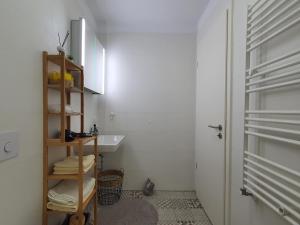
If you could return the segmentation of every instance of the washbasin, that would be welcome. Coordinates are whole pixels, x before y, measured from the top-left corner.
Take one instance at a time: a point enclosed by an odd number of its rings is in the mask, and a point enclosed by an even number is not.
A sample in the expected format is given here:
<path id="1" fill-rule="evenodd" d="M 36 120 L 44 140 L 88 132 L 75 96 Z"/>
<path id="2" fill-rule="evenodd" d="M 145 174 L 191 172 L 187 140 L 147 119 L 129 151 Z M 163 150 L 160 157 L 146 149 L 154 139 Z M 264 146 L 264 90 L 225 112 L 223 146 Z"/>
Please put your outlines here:
<path id="1" fill-rule="evenodd" d="M 105 153 L 106 152 L 116 152 L 124 140 L 125 136 L 123 135 L 99 135 L 98 138 L 98 146 L 100 147 L 100 151 Z M 87 145 L 92 146 L 93 144 L 92 142 Z"/>

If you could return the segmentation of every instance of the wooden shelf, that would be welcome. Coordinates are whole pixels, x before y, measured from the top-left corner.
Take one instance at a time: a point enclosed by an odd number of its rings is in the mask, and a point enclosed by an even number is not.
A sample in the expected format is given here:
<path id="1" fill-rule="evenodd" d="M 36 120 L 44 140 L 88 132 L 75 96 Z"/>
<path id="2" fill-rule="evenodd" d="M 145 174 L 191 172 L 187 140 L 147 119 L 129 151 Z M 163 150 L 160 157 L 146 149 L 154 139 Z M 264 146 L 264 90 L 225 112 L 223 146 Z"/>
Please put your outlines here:
<path id="1" fill-rule="evenodd" d="M 71 88 L 65 88 L 66 92 L 75 93 L 81 93 L 85 92 L 78 87 L 73 87 Z M 60 85 L 58 84 L 48 84 L 48 88 L 55 90 L 60 91 Z"/>
<path id="2" fill-rule="evenodd" d="M 94 136 L 92 137 L 81 138 L 77 138 L 73 141 L 69 142 L 62 142 L 61 139 L 48 139 L 47 145 L 50 146 L 54 147 L 57 146 L 57 147 L 62 146 L 68 146 L 81 145 L 79 144 L 83 145 L 96 139 L 96 137 Z"/>
<path id="3" fill-rule="evenodd" d="M 64 57 L 65 61 L 65 65 L 67 70 L 76 71 L 82 71 L 83 69 L 82 67 L 76 64 L 70 60 L 66 58 L 62 55 L 48 55 L 48 60 L 53 63 L 59 66 L 61 66 L 61 62 Z"/>
<path id="4" fill-rule="evenodd" d="M 87 175 L 87 173 L 93 170 L 92 176 L 96 179 L 95 188 L 85 201 L 78 201 L 78 209 L 75 213 L 78 215 L 79 221 L 83 221 L 83 212 L 93 197 L 95 197 L 94 206 L 94 224 L 97 224 L 97 159 L 98 155 L 97 140 L 97 136 L 82 138 L 77 138 L 71 142 L 65 142 L 64 137 L 66 129 L 71 130 L 71 122 L 72 124 L 71 116 L 79 116 L 80 124 L 80 132 L 84 133 L 84 74 L 83 67 L 77 65 L 66 58 L 64 53 L 56 55 L 50 55 L 46 52 L 43 52 L 43 130 L 43 221 L 42 225 L 48 225 L 49 213 L 68 213 L 70 212 L 48 210 L 47 206 L 48 200 L 49 184 L 49 180 L 74 180 L 78 181 L 79 188 L 78 193 L 81 197 L 83 188 L 83 177 Z M 56 146 L 60 150 L 64 149 L 66 152 L 66 156 L 71 156 L 75 150 L 73 147 L 77 145 L 79 147 L 78 156 L 83 161 L 83 153 L 84 149 L 83 145 L 94 140 L 94 150 L 95 162 L 89 171 L 85 173 L 71 174 L 49 174 L 49 154 L 54 152 L 53 149 L 57 149 Z M 79 93 L 80 112 L 68 113 L 52 113 L 48 111 L 49 95 L 50 89 L 57 91 L 59 93 L 60 105 L 65 106 L 71 104 L 72 93 Z M 66 71 L 73 72 L 78 78 L 79 87 L 66 88 L 64 83 L 60 84 L 48 84 L 48 71 L 51 66 L 49 63 L 53 63 L 60 67 L 60 74 L 64 74 Z M 57 116 L 60 120 L 59 133 L 60 131 L 60 138 L 54 139 L 49 139 L 49 116 Z"/>
<path id="5" fill-rule="evenodd" d="M 82 205 L 83 211 L 85 210 L 87 206 L 90 202 L 95 196 L 96 192 L 96 188 L 94 188 L 90 195 L 88 197 L 83 203 Z M 48 209 L 47 212 L 51 214 L 52 213 L 68 213 L 72 214 L 72 212 L 62 211 L 52 210 Z M 77 213 L 79 212 L 73 212 L 73 214 Z"/>
<path id="6" fill-rule="evenodd" d="M 74 112 L 72 113 L 65 113 L 65 116 L 80 116 L 84 114 L 78 112 Z M 51 116 L 61 116 L 61 115 L 60 111 L 59 113 L 56 113 L 48 112 L 48 115 Z"/>
<path id="7" fill-rule="evenodd" d="M 48 179 L 51 180 L 77 180 L 81 175 L 85 175 L 95 167 L 96 165 L 94 162 L 93 165 L 86 173 L 80 174 L 52 174 L 48 176 Z"/>
<path id="8" fill-rule="evenodd" d="M 48 178 L 50 180 L 76 180 L 80 177 L 79 176 L 78 174 L 64 174 L 60 175 L 52 174 L 53 175 L 49 175 Z"/>

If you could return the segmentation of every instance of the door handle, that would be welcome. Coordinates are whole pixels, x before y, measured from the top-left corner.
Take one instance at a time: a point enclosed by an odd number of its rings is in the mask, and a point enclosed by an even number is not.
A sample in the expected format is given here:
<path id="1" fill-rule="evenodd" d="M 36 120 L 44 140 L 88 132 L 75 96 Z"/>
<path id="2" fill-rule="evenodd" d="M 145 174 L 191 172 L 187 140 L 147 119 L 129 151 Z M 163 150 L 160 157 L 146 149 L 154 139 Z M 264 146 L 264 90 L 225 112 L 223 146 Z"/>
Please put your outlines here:
<path id="1" fill-rule="evenodd" d="M 217 126 L 209 125 L 208 126 L 209 128 L 218 129 L 220 131 L 224 130 L 223 129 L 222 125 L 221 124 Z"/>

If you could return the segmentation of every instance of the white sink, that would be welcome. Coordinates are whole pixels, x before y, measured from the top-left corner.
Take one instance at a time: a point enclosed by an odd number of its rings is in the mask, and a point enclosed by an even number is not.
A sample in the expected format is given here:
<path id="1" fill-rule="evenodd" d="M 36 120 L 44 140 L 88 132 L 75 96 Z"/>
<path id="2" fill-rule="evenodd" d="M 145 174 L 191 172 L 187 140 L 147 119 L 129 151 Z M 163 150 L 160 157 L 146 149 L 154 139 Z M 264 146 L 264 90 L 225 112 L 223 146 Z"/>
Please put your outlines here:
<path id="1" fill-rule="evenodd" d="M 116 152 L 122 143 L 125 137 L 124 135 L 99 135 L 98 138 L 98 145 L 100 148 L 100 152 L 106 153 L 107 152 Z M 92 141 L 91 143 L 87 144 L 90 146 L 93 145 Z"/>

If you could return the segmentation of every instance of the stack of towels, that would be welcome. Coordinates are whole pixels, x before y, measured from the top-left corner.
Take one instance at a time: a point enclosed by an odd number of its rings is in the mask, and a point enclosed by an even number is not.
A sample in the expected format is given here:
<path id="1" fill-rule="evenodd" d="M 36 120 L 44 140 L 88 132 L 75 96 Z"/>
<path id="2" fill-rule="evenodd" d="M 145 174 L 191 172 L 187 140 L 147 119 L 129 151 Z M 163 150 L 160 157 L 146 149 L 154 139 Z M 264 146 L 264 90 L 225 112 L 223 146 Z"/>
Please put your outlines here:
<path id="1" fill-rule="evenodd" d="M 53 174 L 78 174 L 79 172 L 79 160 L 77 156 L 71 156 L 73 157 L 68 157 L 62 161 L 58 162 L 54 164 L 54 170 Z M 93 166 L 95 161 L 95 156 L 93 155 L 86 155 L 88 156 L 83 156 L 83 169 L 84 173 L 85 173 L 90 170 Z"/>
<path id="2" fill-rule="evenodd" d="M 76 180 L 64 180 L 56 185 L 56 186 L 48 191 L 48 198 L 49 202 L 47 204 L 47 208 L 51 210 L 67 212 L 77 212 L 78 208 L 79 194 L 78 185 L 78 181 Z M 92 192 L 95 186 L 95 182 L 96 182 L 95 178 L 91 177 L 86 177 L 84 178 L 83 187 L 83 201 L 85 201 Z"/>
<path id="3" fill-rule="evenodd" d="M 48 108 L 48 112 L 53 113 L 60 113 L 61 109 L 61 105 L 59 104 L 51 104 L 53 105 L 49 105 Z M 65 108 L 65 112 L 67 113 L 71 113 L 76 112 L 72 109 L 71 105 L 66 105 Z"/>

